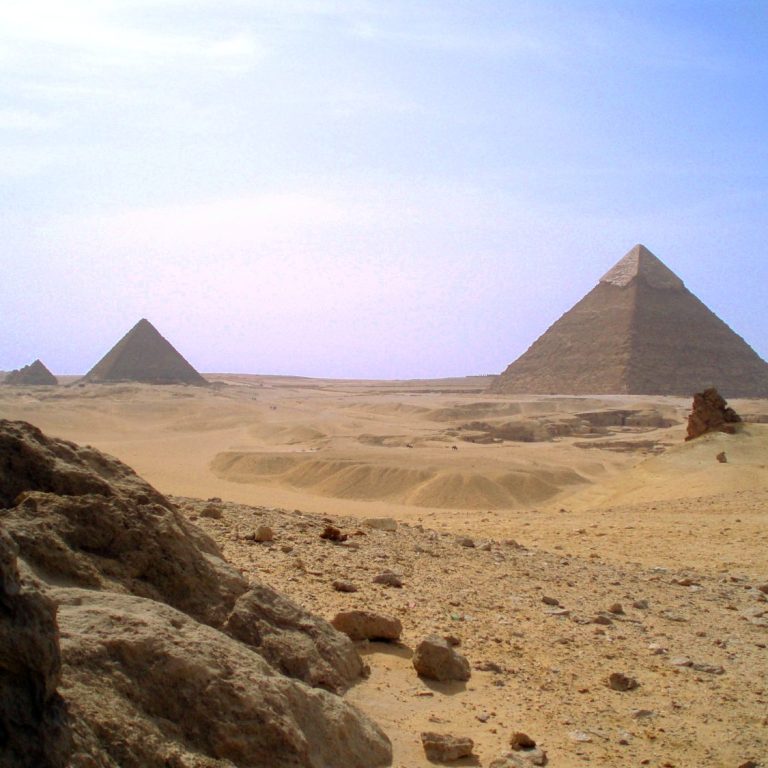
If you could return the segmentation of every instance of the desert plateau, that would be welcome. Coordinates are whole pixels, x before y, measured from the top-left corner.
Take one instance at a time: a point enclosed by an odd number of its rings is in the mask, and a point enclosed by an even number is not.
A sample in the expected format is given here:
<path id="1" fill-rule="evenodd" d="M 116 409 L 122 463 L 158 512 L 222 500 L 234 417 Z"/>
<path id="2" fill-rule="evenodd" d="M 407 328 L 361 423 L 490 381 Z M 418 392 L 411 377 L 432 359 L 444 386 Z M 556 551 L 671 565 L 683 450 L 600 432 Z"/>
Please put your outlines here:
<path id="1" fill-rule="evenodd" d="M 429 732 L 473 739 L 472 752 L 452 765 L 549 765 L 763 766 L 768 751 L 768 405 L 764 399 L 728 399 L 745 421 L 735 434 L 716 432 L 685 442 L 690 397 L 631 395 L 565 396 L 488 393 L 490 377 L 413 381 L 352 381 L 273 376 L 205 374 L 210 386 L 81 383 L 61 377 L 62 387 L 0 387 L 0 418 L 31 423 L 48 436 L 91 447 L 123 461 L 173 505 L 187 526 L 203 531 L 246 584 L 264 584 L 328 622 L 346 611 L 366 611 L 400 622 L 397 640 L 362 639 L 355 644 L 371 675 L 353 683 L 343 698 L 381 728 L 392 744 L 392 766 L 410 768 L 430 765 L 420 735 Z M 412 659 L 421 641 L 431 635 L 447 637 L 469 664 L 469 680 L 434 681 L 417 674 Z M 178 766 L 258 765 L 209 756 L 176 757 Z M 366 725 L 373 764 L 382 764 L 380 738 Z M 510 750 L 513 734 L 526 734 L 538 746 Z M 85 592 L 60 603 L 60 614 L 89 599 Z M 307 765 L 334 765 L 333 758 L 319 756 Z"/>

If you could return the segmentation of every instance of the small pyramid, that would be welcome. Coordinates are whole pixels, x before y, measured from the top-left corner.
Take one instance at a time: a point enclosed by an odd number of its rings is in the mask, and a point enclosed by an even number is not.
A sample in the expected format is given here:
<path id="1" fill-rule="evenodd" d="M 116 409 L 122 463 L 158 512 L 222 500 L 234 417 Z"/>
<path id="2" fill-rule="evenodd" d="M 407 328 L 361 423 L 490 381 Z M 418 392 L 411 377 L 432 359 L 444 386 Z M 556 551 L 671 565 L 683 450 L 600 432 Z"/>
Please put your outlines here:
<path id="1" fill-rule="evenodd" d="M 45 386 L 58 385 L 58 380 L 40 360 L 36 359 L 34 362 L 20 369 L 14 370 L 7 374 L 3 383 L 8 385 L 21 386 Z"/>
<path id="2" fill-rule="evenodd" d="M 207 385 L 207 382 L 155 328 L 147 319 L 141 319 L 86 375 L 83 380 L 94 383 L 131 381 L 154 384 L 180 384 Z"/>
<path id="3" fill-rule="evenodd" d="M 768 366 L 749 345 L 687 289 L 682 280 L 644 246 L 638 244 L 601 278 L 597 286 L 547 330 L 524 354 L 508 366 L 491 386 L 492 391 L 504 393 L 559 394 L 620 394 L 689 395 L 713 386 L 733 397 L 768 397 Z"/>

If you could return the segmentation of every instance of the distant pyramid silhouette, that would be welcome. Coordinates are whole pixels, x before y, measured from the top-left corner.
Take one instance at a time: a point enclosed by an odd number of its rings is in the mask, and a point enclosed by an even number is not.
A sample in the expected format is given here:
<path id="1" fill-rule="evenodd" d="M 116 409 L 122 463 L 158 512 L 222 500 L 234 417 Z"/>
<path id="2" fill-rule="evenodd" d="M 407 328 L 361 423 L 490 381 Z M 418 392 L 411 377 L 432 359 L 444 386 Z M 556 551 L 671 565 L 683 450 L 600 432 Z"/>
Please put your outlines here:
<path id="1" fill-rule="evenodd" d="M 148 320 L 142 318 L 86 375 L 83 380 L 96 383 L 105 382 L 132 381 L 155 384 L 173 384 L 182 383 L 196 385 L 207 385 L 206 381 L 156 329 Z"/>
<path id="2" fill-rule="evenodd" d="M 40 360 L 36 359 L 33 363 L 8 373 L 3 382 L 4 384 L 20 386 L 54 385 L 58 385 L 58 380 Z"/>
<path id="3" fill-rule="evenodd" d="M 687 289 L 682 281 L 643 245 L 637 245 L 603 276 L 597 286 L 547 330 L 524 354 L 508 366 L 491 386 L 492 391 L 503 393 L 600 394 L 668 394 L 688 396 L 709 386 L 715 386 L 729 397 L 768 397 L 768 364 L 744 341 Z"/>

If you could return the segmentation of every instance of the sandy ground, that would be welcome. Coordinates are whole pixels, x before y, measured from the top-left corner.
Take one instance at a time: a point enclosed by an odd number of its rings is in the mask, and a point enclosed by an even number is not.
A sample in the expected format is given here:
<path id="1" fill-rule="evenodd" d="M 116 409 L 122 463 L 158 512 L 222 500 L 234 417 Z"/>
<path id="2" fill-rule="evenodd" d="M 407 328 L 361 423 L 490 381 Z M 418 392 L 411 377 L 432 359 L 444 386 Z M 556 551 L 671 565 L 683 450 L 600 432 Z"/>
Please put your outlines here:
<path id="1" fill-rule="evenodd" d="M 768 631 L 762 585 L 768 582 L 768 430 L 766 401 L 732 401 L 737 411 L 751 419 L 739 435 L 713 435 L 684 443 L 688 400 L 666 397 L 524 397 L 487 395 L 488 378 L 402 382 L 328 381 L 282 377 L 212 376 L 213 388 L 97 385 L 21 389 L 0 387 L 0 417 L 27 420 L 53 435 L 95 446 L 124 460 L 163 492 L 185 497 L 224 499 L 222 520 L 201 519 L 197 502 L 184 502 L 189 513 L 215 536 L 231 560 L 329 618 L 340 608 L 368 606 L 400 617 L 405 627 L 402 645 L 364 647 L 372 677 L 348 695 L 380 721 L 394 741 L 397 767 L 427 766 L 417 735 L 427 729 L 472 736 L 481 765 L 500 753 L 511 730 L 525 730 L 546 748 L 554 765 L 736 766 L 768 756 Z M 456 634 L 475 669 L 467 686 L 429 686 L 415 676 L 409 659 L 414 645 L 429 632 Z M 330 545 L 317 537 L 324 516 L 354 532 L 365 517 L 396 517 L 399 531 L 353 537 L 358 547 Z M 636 676 L 640 688 L 623 694 L 607 689 L 602 680 L 613 670 Z M 265 520 L 278 532 L 273 546 L 250 545 L 243 535 Z M 370 584 L 370 578 L 385 567 L 402 573 L 405 584 L 399 591 Z M 359 592 L 346 596 L 329 585 L 342 576 L 359 582 Z M 626 611 L 596 625 L 593 619 L 618 601 Z M 556 597 L 565 612 L 541 602 L 542 596 Z M 455 537 L 469 535 L 478 547 L 462 547 Z M 477 669 L 490 662 L 502 671 Z"/>

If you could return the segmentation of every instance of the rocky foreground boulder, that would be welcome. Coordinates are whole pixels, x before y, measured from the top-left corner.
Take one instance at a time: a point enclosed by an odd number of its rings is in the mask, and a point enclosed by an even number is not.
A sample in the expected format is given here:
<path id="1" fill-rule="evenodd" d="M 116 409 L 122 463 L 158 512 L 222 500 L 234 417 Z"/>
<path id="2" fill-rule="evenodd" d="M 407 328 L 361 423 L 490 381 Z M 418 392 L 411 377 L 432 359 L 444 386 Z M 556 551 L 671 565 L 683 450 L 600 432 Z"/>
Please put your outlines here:
<path id="1" fill-rule="evenodd" d="M 63 766 L 72 750 L 72 741 L 67 720 L 67 708 L 57 689 L 61 679 L 61 661 L 55 603 L 38 590 L 22 580 L 17 563 L 18 548 L 12 538 L 0 528 L 0 766 Z"/>
<path id="2" fill-rule="evenodd" d="M 337 696 L 366 670 L 349 638 L 262 583 L 249 583 L 224 560 L 215 544 L 180 514 L 174 505 L 122 463 L 91 448 L 49 438 L 28 423 L 0 421 L 0 565 L 2 569 L 0 613 L 0 764 L 13 768 L 167 767 L 260 766 L 386 766 L 392 761 L 389 740 L 377 726 Z"/>

